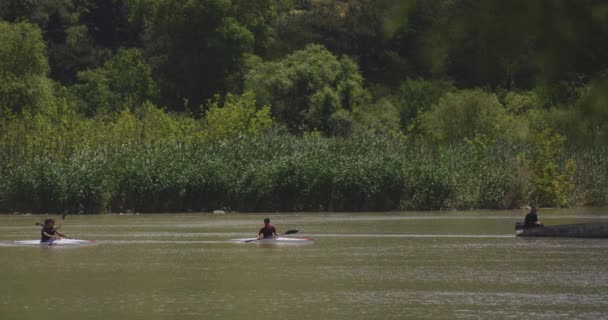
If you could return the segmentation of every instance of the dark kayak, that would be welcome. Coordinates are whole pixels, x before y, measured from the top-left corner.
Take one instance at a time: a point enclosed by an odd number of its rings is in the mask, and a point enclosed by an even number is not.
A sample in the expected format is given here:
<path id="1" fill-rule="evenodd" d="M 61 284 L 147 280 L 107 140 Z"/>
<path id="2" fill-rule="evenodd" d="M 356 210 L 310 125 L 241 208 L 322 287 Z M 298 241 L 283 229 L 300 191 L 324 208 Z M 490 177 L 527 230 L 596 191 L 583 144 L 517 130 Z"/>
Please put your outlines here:
<path id="1" fill-rule="evenodd" d="M 585 238 L 608 238 L 608 223 L 604 222 L 599 222 L 575 224 L 558 225 L 539 227 L 524 227 L 523 222 L 517 222 L 515 227 L 516 231 L 516 236 L 525 237 L 562 237 Z"/>

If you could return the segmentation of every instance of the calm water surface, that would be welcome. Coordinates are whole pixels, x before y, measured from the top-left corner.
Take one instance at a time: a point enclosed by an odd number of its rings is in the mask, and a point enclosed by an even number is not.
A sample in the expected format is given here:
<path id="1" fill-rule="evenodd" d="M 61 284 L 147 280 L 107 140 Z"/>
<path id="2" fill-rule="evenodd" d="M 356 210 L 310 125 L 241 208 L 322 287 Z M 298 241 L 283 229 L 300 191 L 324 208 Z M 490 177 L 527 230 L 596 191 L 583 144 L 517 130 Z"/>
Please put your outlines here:
<path id="1" fill-rule="evenodd" d="M 230 239 L 254 236 L 265 215 L 255 214 L 122 215 L 68 216 L 64 222 L 63 232 L 73 237 L 98 240 L 96 245 L 67 248 L 15 246 L 12 241 L 39 238 L 39 228 L 33 225 L 45 216 L 0 216 L 0 319 L 259 319 L 263 318 L 308 319 L 608 319 L 608 239 L 523 239 L 514 237 L 514 221 L 523 219 L 524 211 L 439 213 L 269 214 L 279 231 L 300 228 L 299 236 L 315 238 L 314 245 L 277 245 L 239 244 Z M 546 225 L 576 222 L 608 221 L 608 210 L 580 210 L 541 211 L 541 219 Z"/>

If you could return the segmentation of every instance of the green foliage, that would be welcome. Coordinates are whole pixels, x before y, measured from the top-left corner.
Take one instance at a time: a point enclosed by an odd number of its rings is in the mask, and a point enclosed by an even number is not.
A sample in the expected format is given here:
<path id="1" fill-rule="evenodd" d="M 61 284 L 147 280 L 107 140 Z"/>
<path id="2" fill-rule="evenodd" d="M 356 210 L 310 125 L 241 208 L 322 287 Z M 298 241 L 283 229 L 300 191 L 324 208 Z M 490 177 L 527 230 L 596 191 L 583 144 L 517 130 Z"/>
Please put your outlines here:
<path id="1" fill-rule="evenodd" d="M 472 139 L 479 135 L 484 136 L 491 140 L 502 139 L 511 141 L 510 131 L 513 125 L 512 120 L 494 94 L 489 93 L 479 90 L 463 90 L 455 93 L 448 93 L 440 99 L 438 103 L 428 112 L 421 115 L 420 125 L 423 135 L 440 144 L 461 142 L 465 139 Z"/>
<path id="2" fill-rule="evenodd" d="M 530 192 L 528 196 L 530 201 L 540 206 L 568 206 L 571 202 L 570 198 L 574 188 L 573 178 L 576 172 L 576 163 L 571 159 L 566 159 L 561 167 L 558 161 L 563 151 L 565 141 L 564 137 L 558 134 L 553 134 L 548 129 L 537 134 L 532 137 L 532 146 L 527 164 L 531 168 L 532 174 L 530 181 Z"/>
<path id="3" fill-rule="evenodd" d="M 151 70 L 145 62 L 139 49 L 121 49 L 100 68 L 79 72 L 78 77 L 79 82 L 70 88 L 78 98 L 84 113 L 88 115 L 105 114 L 121 111 L 125 108 L 134 110 L 147 100 L 154 100 L 157 96 L 157 88 L 151 76 Z"/>
<path id="4" fill-rule="evenodd" d="M 252 53 L 256 42 L 254 35 L 262 36 L 265 31 L 259 30 L 252 31 L 248 28 L 261 27 L 265 18 L 256 15 L 264 11 L 264 6 L 248 12 L 239 10 L 239 6 L 250 6 L 244 1 L 211 0 L 202 2 L 185 0 L 158 0 L 153 2 L 147 1 L 134 1 L 133 6 L 141 18 L 143 29 L 143 42 L 144 50 L 158 79 L 163 97 L 163 102 L 178 108 L 185 98 L 196 108 L 216 93 L 225 94 L 228 90 L 235 91 L 241 88 L 241 68 L 245 65 L 246 56 Z M 249 15 L 241 21 L 237 14 Z M 259 39 L 261 44 L 266 39 Z M 255 1 L 260 4 L 264 1 Z M 269 1 L 264 5 L 270 5 Z"/>
<path id="5" fill-rule="evenodd" d="M 577 96 L 570 104 L 564 105 L 555 105 L 547 107 L 543 107 L 531 108 L 521 119 L 530 123 L 530 131 L 536 131 L 551 130 L 565 137 L 573 144 L 580 146 L 590 146 L 598 144 L 603 145 L 608 141 L 608 114 L 606 106 L 608 98 L 605 92 L 608 92 L 608 81 L 602 78 L 599 78 L 585 86 L 576 88 Z"/>
<path id="6" fill-rule="evenodd" d="M 394 101 L 393 103 L 397 106 L 402 130 L 411 132 L 418 133 L 420 125 L 418 121 L 417 116 L 430 111 L 432 106 L 436 104 L 442 96 L 449 92 L 455 91 L 454 87 L 450 82 L 441 80 L 430 80 L 418 79 L 414 80 L 409 78 L 402 83 L 390 99 Z"/>
<path id="7" fill-rule="evenodd" d="M 338 54 L 343 54 L 353 57 L 358 63 L 367 80 L 391 86 L 396 85 L 403 80 L 404 76 L 414 71 L 415 67 L 411 62 L 416 57 L 416 44 L 411 43 L 415 29 L 411 28 L 393 37 L 388 37 L 384 25 L 386 20 L 393 15 L 393 10 L 397 1 L 391 0 L 351 0 L 349 1 L 300 1 L 294 2 L 293 7 L 286 11 L 285 17 L 277 20 L 276 39 L 271 45 L 272 52 L 270 58 L 275 58 L 283 56 L 310 44 L 319 44 Z"/>
<path id="8" fill-rule="evenodd" d="M 9 113 L 19 113 L 23 110 L 36 112 L 45 107 L 53 97 L 50 80 L 45 77 L 49 69 L 45 46 L 40 29 L 26 22 L 12 24 L 0 21 L 0 112 L 5 115 Z"/>
<path id="9" fill-rule="evenodd" d="M 217 100 L 211 104 L 206 112 L 203 126 L 204 128 L 204 136 L 206 140 L 215 142 L 233 139 L 246 135 L 251 136 L 258 136 L 271 127 L 273 122 L 270 112 L 270 106 L 264 106 L 258 110 L 256 107 L 255 95 L 251 92 L 247 92 L 240 96 L 228 95 L 221 107 Z"/>
<path id="10" fill-rule="evenodd" d="M 17 78 L 23 77 L 29 75 L 45 76 L 49 68 L 46 53 L 45 45 L 42 39 L 41 30 L 33 25 L 24 22 L 13 24 L 4 22 L 0 22 L 0 41 L 2 45 L 0 48 L 0 71 L 3 76 L 13 76 Z"/>
<path id="11" fill-rule="evenodd" d="M 95 67 L 108 56 L 111 51 L 107 47 L 116 48 L 127 45 L 133 40 L 133 36 L 126 20 L 124 1 L 94 1 L 90 0 L 78 1 L 65 0 L 41 1 L 4 0 L 0 4 L 0 18 L 11 22 L 28 21 L 41 29 L 48 49 L 48 54 L 51 67 L 51 78 L 64 84 L 68 84 L 73 82 L 78 71 Z"/>
<path id="12" fill-rule="evenodd" d="M 169 144 L 177 141 L 191 143 L 200 138 L 200 125 L 190 118 L 183 116 L 168 113 L 149 103 L 144 103 L 135 113 L 127 109 L 111 117 L 86 118 L 76 112 L 75 108 L 64 101 L 53 105 L 38 114 L 32 114 L 27 112 L 10 119 L 4 119 L 2 126 L 3 131 L 0 137 L 0 146 L 2 153 L 9 156 L 8 161 L 12 163 L 24 162 L 42 156 L 54 159 L 66 159 L 78 153 L 99 150 L 115 152 L 126 145 Z"/>
<path id="13" fill-rule="evenodd" d="M 37 212 L 62 212 L 66 197 L 64 175 L 66 172 L 61 170 L 57 163 L 49 159 L 35 159 L 27 164 L 11 168 L 9 172 L 3 176 L 2 187 L 1 186 L 4 210 L 14 211 Z"/>
<path id="14" fill-rule="evenodd" d="M 413 28 L 419 20 L 426 17 L 422 12 L 430 15 L 429 23 L 419 33 L 422 45 L 419 51 L 425 53 L 429 65 L 435 72 L 453 77 L 458 85 L 468 87 L 481 86 L 502 87 L 510 89 L 530 89 L 539 81 L 550 83 L 562 80 L 572 81 L 582 74 L 594 76 L 606 67 L 608 62 L 605 58 L 607 30 L 606 26 L 606 4 L 599 0 L 585 1 L 581 3 L 564 0 L 556 0 L 549 3 L 520 0 L 500 0 L 480 1 L 458 0 L 439 0 L 435 1 L 409 1 L 401 3 L 399 26 L 403 29 Z"/>
<path id="15" fill-rule="evenodd" d="M 576 153 L 576 167 L 583 170 L 573 172 L 573 162 L 565 155 L 552 160 L 545 160 L 543 151 L 529 150 L 530 158 L 538 161 L 517 162 L 517 153 L 526 151 L 476 138 L 467 143 L 446 147 L 438 153 L 424 144 L 412 145 L 403 140 L 380 136 L 364 135 L 344 139 L 324 138 L 315 133 L 300 137 L 270 133 L 215 143 L 204 143 L 186 140 L 194 134 L 176 131 L 162 140 L 161 134 L 172 132 L 167 126 L 181 128 L 182 120 L 151 107 L 147 114 L 132 114 L 127 110 L 111 123 L 98 122 L 82 132 L 83 139 L 93 139 L 92 131 L 101 136 L 87 143 L 71 140 L 89 147 L 64 148 L 61 158 L 57 153 L 59 149 L 31 149 L 31 142 L 24 141 L 33 153 L 19 159 L 17 154 L 9 154 L 2 148 L 0 167 L 0 210 L 5 211 L 62 212 L 92 212 L 113 211 L 166 212 L 196 210 L 211 210 L 224 207 L 240 211 L 316 211 L 466 209 L 488 208 L 501 209 L 515 208 L 538 198 L 540 206 L 549 204 L 540 201 L 543 189 L 533 187 L 550 178 L 553 201 L 572 193 L 585 203 L 605 205 L 608 183 L 605 172 L 606 149 L 596 149 L 594 153 Z M 542 160 L 558 164 L 557 175 L 549 176 L 534 175 L 522 180 L 520 173 L 525 170 L 543 173 Z M 157 126 L 163 129 L 147 132 L 148 128 Z M 576 192 L 569 192 L 572 183 L 576 183 Z M 528 183 L 530 192 L 521 192 Z M 60 137 L 69 136 L 67 128 Z"/>
<path id="16" fill-rule="evenodd" d="M 399 119 L 399 110 L 387 99 L 382 99 L 376 103 L 364 105 L 354 108 L 352 114 L 354 127 L 352 131 L 356 134 L 365 133 L 388 134 L 392 135 L 403 136 L 400 126 Z M 337 126 L 334 125 L 334 131 Z M 335 118 L 331 120 L 335 122 Z"/>
<path id="17" fill-rule="evenodd" d="M 451 200 L 451 205 L 459 209 L 486 208 L 497 209 L 519 207 L 524 196 L 521 180 L 516 178 L 520 169 L 516 160 L 517 149 L 503 143 L 495 143 L 486 136 L 477 135 L 472 139 L 465 139 L 465 145 L 445 150 L 442 157 L 462 159 L 457 165 L 449 170 L 456 172 L 457 187 Z"/>
<path id="18" fill-rule="evenodd" d="M 341 110 L 351 111 L 368 100 L 368 93 L 363 87 L 363 79 L 356 65 L 351 59 L 344 57 L 339 59 L 322 46 L 316 45 L 311 45 L 278 61 L 262 63 L 249 72 L 246 78 L 246 89 L 254 91 L 261 105 L 271 105 L 273 114 L 293 132 L 298 133 L 313 130 L 318 130 L 327 134 L 332 134 L 331 119 L 332 115 Z"/>
<path id="19" fill-rule="evenodd" d="M 574 201 L 573 205 L 580 206 L 604 206 L 608 201 L 608 160 L 606 147 L 597 147 L 589 149 L 586 148 L 575 152 L 571 158 L 575 160 L 576 166 L 575 191 L 573 195 L 570 199 Z"/>
<path id="20" fill-rule="evenodd" d="M 298 1 L 284 0 L 136 0 L 118 1 L 68 0 L 38 1 L 0 0 L 0 210 L 93 212 L 119 210 L 170 211 L 211 209 L 224 206 L 240 210 L 363 210 L 513 208 L 529 202 L 550 206 L 601 205 L 608 204 L 607 144 L 608 140 L 607 5 L 600 0 L 536 2 L 521 0 L 409 0 Z"/>
<path id="21" fill-rule="evenodd" d="M 232 11 L 235 18 L 253 34 L 254 40 L 254 53 L 259 54 L 265 53 L 274 39 L 276 22 L 282 16 L 290 9 L 292 0 L 234 0 L 232 3 Z"/>
<path id="22" fill-rule="evenodd" d="M 531 110 L 538 109 L 542 108 L 540 100 L 538 96 L 535 92 L 522 92 L 508 91 L 505 96 L 503 103 L 509 114 L 516 115 L 524 115 Z"/>
<path id="23" fill-rule="evenodd" d="M 17 163 L 34 159 L 39 156 L 44 156 L 54 158 L 61 158 L 82 148 L 82 137 L 88 125 L 86 122 L 81 122 L 79 117 L 74 110 L 64 100 L 49 105 L 44 109 L 37 113 L 24 112 L 9 119 L 5 119 L 0 136 L 0 146 L 5 154 L 9 155 L 9 161 Z"/>
<path id="24" fill-rule="evenodd" d="M 606 143 L 608 140 L 608 108 L 606 107 L 608 104 L 608 69 L 600 78 L 589 84 L 585 91 L 575 106 L 578 112 L 576 112 L 576 118 L 572 121 L 582 134 L 578 135 L 570 134 L 567 136 L 573 136 L 577 143 L 584 143 L 592 145 Z"/>
<path id="25" fill-rule="evenodd" d="M 416 166 L 410 167 L 406 174 L 406 187 L 405 196 L 400 205 L 403 209 L 412 210 L 420 209 L 425 210 L 441 210 L 449 209 L 449 200 L 455 190 L 456 186 L 452 176 L 445 166 L 436 167 L 430 164 L 420 164 Z"/>

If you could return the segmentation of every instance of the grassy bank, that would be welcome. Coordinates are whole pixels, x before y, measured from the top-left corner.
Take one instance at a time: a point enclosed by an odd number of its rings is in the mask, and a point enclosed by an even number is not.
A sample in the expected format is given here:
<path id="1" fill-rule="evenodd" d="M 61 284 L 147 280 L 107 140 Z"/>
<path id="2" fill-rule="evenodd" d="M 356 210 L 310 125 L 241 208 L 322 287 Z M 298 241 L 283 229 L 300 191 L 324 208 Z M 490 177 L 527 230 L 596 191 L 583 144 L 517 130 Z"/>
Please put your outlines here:
<path id="1" fill-rule="evenodd" d="M 139 212 L 170 212 L 210 210 L 224 208 L 240 211 L 318 211 L 477 209 L 508 209 L 531 203 L 540 203 L 539 195 L 551 200 L 551 193 L 560 193 L 567 206 L 608 204 L 608 150 L 601 148 L 561 153 L 555 164 L 556 175 L 547 177 L 549 190 L 538 190 L 539 176 L 532 161 L 547 161 L 535 156 L 528 147 L 503 146 L 499 144 L 480 147 L 474 144 L 464 144 L 438 149 L 383 137 L 368 137 L 345 139 L 331 139 L 309 136 L 303 138 L 286 135 L 269 134 L 256 138 L 245 138 L 223 143 L 199 145 L 172 143 L 157 145 L 124 145 L 117 148 L 96 150 L 92 148 L 65 156 L 40 155 L 25 161 L 11 161 L 10 157 L 3 155 L 0 185 L 0 210 L 6 212 L 122 212 L 128 210 Z M 565 171 L 567 160 L 574 160 L 576 171 Z"/>

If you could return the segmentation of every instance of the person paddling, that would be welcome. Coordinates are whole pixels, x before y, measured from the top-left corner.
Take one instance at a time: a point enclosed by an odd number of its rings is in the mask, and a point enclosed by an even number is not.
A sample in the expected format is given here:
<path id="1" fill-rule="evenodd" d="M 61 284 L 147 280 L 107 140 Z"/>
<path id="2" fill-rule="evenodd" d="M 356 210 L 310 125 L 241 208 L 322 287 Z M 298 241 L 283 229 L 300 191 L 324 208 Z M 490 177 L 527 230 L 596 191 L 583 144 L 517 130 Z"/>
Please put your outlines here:
<path id="1" fill-rule="evenodd" d="M 258 235 L 258 239 L 267 238 L 271 238 L 278 237 L 276 230 L 276 228 L 271 224 L 270 223 L 270 219 L 265 217 L 264 222 L 264 226 L 259 230 Z"/>
<path id="2" fill-rule="evenodd" d="M 534 205 L 527 214 L 526 214 L 524 222 L 524 226 L 528 228 L 535 227 L 541 227 L 545 226 L 538 220 L 538 211 L 537 209 Z"/>
<path id="3" fill-rule="evenodd" d="M 46 219 L 44 222 L 43 228 L 41 230 L 41 243 L 52 243 L 52 241 L 62 238 L 66 238 L 68 237 L 63 234 L 57 231 L 61 227 L 61 223 L 59 223 L 59 226 L 55 227 L 55 220 L 53 219 Z"/>

